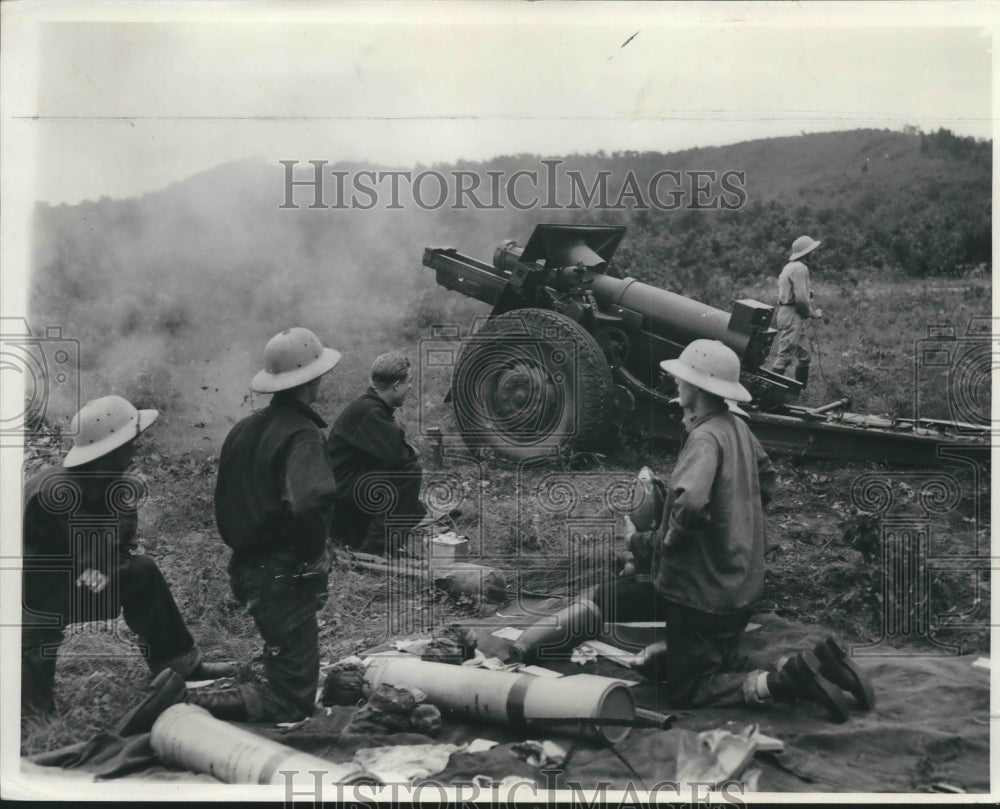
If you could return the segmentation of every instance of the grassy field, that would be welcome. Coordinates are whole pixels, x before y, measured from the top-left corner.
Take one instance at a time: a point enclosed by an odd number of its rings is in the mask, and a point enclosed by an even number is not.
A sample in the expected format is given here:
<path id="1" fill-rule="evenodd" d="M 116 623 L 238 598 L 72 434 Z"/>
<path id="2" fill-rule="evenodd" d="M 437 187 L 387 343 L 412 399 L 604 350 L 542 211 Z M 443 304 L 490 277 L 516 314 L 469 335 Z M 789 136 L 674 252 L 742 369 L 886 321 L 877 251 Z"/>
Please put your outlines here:
<path id="1" fill-rule="evenodd" d="M 929 596 L 886 584 L 880 551 L 883 526 L 858 506 L 851 489 L 862 474 L 880 475 L 896 497 L 895 517 L 924 520 L 919 491 L 928 470 L 893 471 L 880 464 L 801 463 L 778 458 L 779 491 L 768 513 L 769 571 L 761 611 L 829 626 L 859 640 L 920 648 L 936 642 L 966 653 L 988 650 L 989 583 L 984 573 L 929 570 Z M 644 463 L 667 476 L 676 453 L 639 433 L 623 435 L 614 450 L 585 458 L 574 465 L 523 469 L 496 460 L 473 461 L 455 443 L 454 418 L 442 400 L 447 379 L 430 373 L 398 416 L 427 458 L 423 427 L 440 426 L 448 439 L 445 467 L 427 472 L 427 496 L 436 511 L 458 505 L 465 513 L 458 524 L 484 562 L 505 571 L 513 588 L 567 593 L 594 560 L 619 547 L 616 498 Z M 840 284 L 816 283 L 816 297 L 828 317 L 815 327 L 816 358 L 805 402 L 817 405 L 847 393 L 859 412 L 927 415 L 949 418 L 951 393 L 939 380 L 916 383 L 918 348 L 929 326 L 954 325 L 961 336 L 972 317 L 989 317 L 990 286 L 986 280 L 899 281 L 851 276 Z M 259 641 L 249 616 L 232 599 L 224 570 L 228 552 L 215 531 L 211 507 L 219 444 L 212 439 L 179 449 L 175 434 L 184 424 L 169 415 L 147 435 L 137 470 L 148 479 L 150 495 L 140 514 L 141 547 L 159 562 L 196 639 L 211 658 L 246 661 L 242 677 L 255 678 Z M 120 623 L 75 628 L 61 652 L 57 678 L 58 715 L 23 725 L 22 752 L 28 754 L 82 740 L 109 728 L 134 698 L 148 675 L 143 660 L 130 653 L 128 630 Z M 354 570 L 341 563 L 331 579 L 330 600 L 321 613 L 321 659 L 329 663 L 391 637 L 421 632 L 453 620 L 467 623 L 496 606 L 468 600 L 449 600 L 428 589 L 406 589 L 374 573 Z M 399 320 L 343 349 L 346 359 L 325 384 L 318 409 L 330 419 L 365 386 L 365 369 L 377 353 L 401 347 L 415 357 L 434 323 L 466 326 L 486 308 L 434 287 L 432 279 L 411 302 Z M 959 491 L 952 508 L 927 520 L 931 557 L 984 553 L 989 546 L 989 469 L 960 469 L 951 473 Z M 932 617 L 930 636 L 885 636 L 886 616 L 903 608 L 923 610 Z M 728 309 L 727 300 L 744 297 L 772 300 L 772 281 L 730 289 L 718 278 L 702 290 L 704 301 Z M 25 474 L 60 458 L 61 444 L 56 434 L 38 438 L 29 446 Z M 983 407 L 979 390 L 965 405 Z"/>

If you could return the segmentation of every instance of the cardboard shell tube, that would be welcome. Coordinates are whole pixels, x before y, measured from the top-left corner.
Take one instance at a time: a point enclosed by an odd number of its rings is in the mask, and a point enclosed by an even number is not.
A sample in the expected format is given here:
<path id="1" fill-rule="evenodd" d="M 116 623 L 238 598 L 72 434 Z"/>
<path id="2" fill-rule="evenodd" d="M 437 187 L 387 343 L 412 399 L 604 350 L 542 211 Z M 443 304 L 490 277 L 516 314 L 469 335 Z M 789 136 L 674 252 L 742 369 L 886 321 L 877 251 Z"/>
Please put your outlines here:
<path id="1" fill-rule="evenodd" d="M 577 598 L 567 606 L 552 615 L 541 619 L 525 630 L 511 648 L 512 660 L 532 664 L 544 660 L 546 650 L 553 651 L 566 648 L 584 640 L 597 637 L 601 632 L 602 616 L 599 608 L 590 598 Z"/>
<path id="2" fill-rule="evenodd" d="M 277 784 L 307 791 L 314 790 L 317 782 L 314 773 L 321 772 L 322 784 L 378 785 L 382 782 L 355 762 L 339 764 L 299 751 L 214 718 L 209 712 L 199 706 L 182 703 L 166 708 L 153 725 L 150 742 L 157 755 L 165 764 L 207 774 L 229 784 Z"/>
<path id="3" fill-rule="evenodd" d="M 616 744 L 626 738 L 630 731 L 629 726 L 600 724 L 600 719 L 631 721 L 635 719 L 635 704 L 630 690 L 622 681 L 594 675 L 582 674 L 553 678 L 428 662 L 408 656 L 379 656 L 371 658 L 364 679 L 369 693 L 382 684 L 415 687 L 424 692 L 429 702 L 466 720 L 510 725 L 516 727 L 530 727 L 533 723 L 549 727 L 561 724 L 557 721 L 565 718 L 567 727 L 579 726 L 581 720 L 591 720 L 586 725 L 605 740 Z"/>

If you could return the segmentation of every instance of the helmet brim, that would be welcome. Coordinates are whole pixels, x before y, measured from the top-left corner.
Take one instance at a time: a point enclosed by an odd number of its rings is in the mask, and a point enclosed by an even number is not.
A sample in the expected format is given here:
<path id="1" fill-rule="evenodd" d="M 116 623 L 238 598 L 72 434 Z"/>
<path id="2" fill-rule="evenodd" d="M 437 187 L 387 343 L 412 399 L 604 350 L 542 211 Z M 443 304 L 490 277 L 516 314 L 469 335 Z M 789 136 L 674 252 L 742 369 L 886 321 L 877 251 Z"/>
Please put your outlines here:
<path id="1" fill-rule="evenodd" d="M 749 414 L 741 408 L 733 401 L 730 399 L 724 399 L 729 412 L 746 420 L 750 420 Z M 679 397 L 675 397 L 669 400 L 669 404 L 680 406 L 680 402 Z"/>
<path id="2" fill-rule="evenodd" d="M 815 241 L 815 242 L 805 249 L 791 254 L 788 260 L 793 261 L 806 255 L 814 250 L 821 245 L 822 241 Z"/>
<path id="3" fill-rule="evenodd" d="M 752 396 L 740 383 L 727 381 L 706 375 L 692 369 L 678 359 L 661 361 L 660 368 L 673 376 L 709 393 L 740 403 L 747 403 L 752 401 Z"/>
<path id="4" fill-rule="evenodd" d="M 112 452 L 136 438 L 156 421 L 159 415 L 159 411 L 154 409 L 137 410 L 137 418 L 129 422 L 124 428 L 96 442 L 83 446 L 74 445 L 67 454 L 62 463 L 63 468 L 73 468 L 89 463 Z"/>
<path id="5" fill-rule="evenodd" d="M 341 353 L 333 349 L 324 348 L 321 356 L 308 365 L 286 372 L 272 373 L 262 369 L 256 374 L 251 383 L 251 389 L 258 393 L 274 393 L 293 388 L 311 381 L 321 376 L 334 368 L 339 362 L 341 358 Z"/>
<path id="6" fill-rule="evenodd" d="M 729 410 L 732 414 L 740 417 L 748 421 L 750 420 L 749 414 L 741 408 L 734 401 L 727 399 L 726 403 Z"/>

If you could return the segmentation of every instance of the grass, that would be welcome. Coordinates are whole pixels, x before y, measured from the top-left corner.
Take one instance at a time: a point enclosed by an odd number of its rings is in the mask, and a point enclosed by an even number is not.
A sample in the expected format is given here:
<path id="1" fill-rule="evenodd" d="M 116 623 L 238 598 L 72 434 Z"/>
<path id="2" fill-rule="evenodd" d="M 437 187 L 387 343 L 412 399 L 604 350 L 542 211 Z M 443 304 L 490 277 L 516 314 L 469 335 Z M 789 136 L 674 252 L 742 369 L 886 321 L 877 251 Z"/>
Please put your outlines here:
<path id="1" fill-rule="evenodd" d="M 525 589 L 568 592 L 617 549 L 615 498 L 629 487 L 639 464 L 646 463 L 667 476 L 676 455 L 638 432 L 601 455 L 587 455 L 528 470 L 494 459 L 474 461 L 458 449 L 450 408 L 442 402 L 448 373 L 429 374 L 399 415 L 413 441 L 430 457 L 422 428 L 438 424 L 449 439 L 445 469 L 427 471 L 428 492 L 437 511 L 457 505 L 464 510 L 458 528 L 472 539 L 474 553 Z M 902 594 L 886 586 L 879 550 L 883 526 L 858 509 L 851 487 L 862 473 L 882 474 L 896 493 L 898 514 L 927 522 L 931 556 L 968 555 L 989 546 L 989 470 L 955 472 L 960 494 L 950 511 L 926 519 L 919 500 L 922 470 L 895 472 L 877 464 L 799 463 L 778 459 L 779 491 L 768 513 L 769 571 L 761 610 L 834 629 L 873 643 L 883 634 L 883 619 Z M 952 323 L 962 328 L 971 316 L 989 316 L 987 282 L 905 282 L 850 278 L 839 284 L 816 284 L 816 295 L 828 318 L 817 327 L 818 350 L 806 403 L 819 404 L 848 392 L 858 411 L 905 413 L 914 403 L 937 414 L 947 410 L 947 390 L 914 391 L 914 351 L 930 325 Z M 215 531 L 212 506 L 218 443 L 211 441 L 178 442 L 184 417 L 167 415 L 163 424 L 147 433 L 137 468 L 149 481 L 150 495 L 140 514 L 141 548 L 159 562 L 195 638 L 211 658 L 245 661 L 244 677 L 253 679 L 260 640 L 246 611 L 232 599 L 225 571 L 228 551 Z M 142 660 L 130 654 L 129 632 L 119 620 L 109 629 L 81 628 L 62 647 L 56 683 L 60 712 L 50 719 L 23 724 L 22 754 L 29 754 L 84 740 L 109 727 L 135 698 L 149 675 Z M 330 663 L 390 638 L 422 632 L 452 621 L 468 624 L 496 607 L 467 599 L 447 599 L 425 587 L 415 588 L 341 565 L 331 578 L 330 599 L 320 614 L 321 660 Z M 469 322 L 485 308 L 436 288 L 416 298 L 399 322 L 345 350 L 345 359 L 325 387 L 318 409 L 329 417 L 364 388 L 366 366 L 380 351 L 400 346 L 416 360 L 430 325 Z M 968 653 L 988 650 L 989 581 L 964 571 L 933 572 L 928 609 L 933 618 L 933 638 L 895 637 L 886 642 L 918 648 L 938 639 Z M 59 432 L 48 431 L 30 443 L 25 473 L 59 458 Z M 774 282 L 766 280 L 737 289 L 714 291 L 719 297 L 771 299 Z"/>

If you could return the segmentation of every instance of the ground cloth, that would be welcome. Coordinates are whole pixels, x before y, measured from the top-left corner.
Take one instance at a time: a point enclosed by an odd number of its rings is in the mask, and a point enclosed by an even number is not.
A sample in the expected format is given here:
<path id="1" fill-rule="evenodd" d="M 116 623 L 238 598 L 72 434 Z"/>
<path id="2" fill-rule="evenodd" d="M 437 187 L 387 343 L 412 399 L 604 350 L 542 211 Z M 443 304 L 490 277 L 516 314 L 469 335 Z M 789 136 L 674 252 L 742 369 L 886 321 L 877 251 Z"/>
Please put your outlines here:
<path id="1" fill-rule="evenodd" d="M 989 792 L 989 671 L 971 666 L 976 658 L 896 652 L 860 659 L 875 682 L 877 705 L 872 713 L 853 712 L 847 723 L 830 723 L 822 709 L 811 704 L 677 711 L 657 700 L 655 689 L 645 682 L 631 688 L 638 706 L 677 715 L 673 730 L 636 729 L 612 751 L 548 729 L 517 733 L 499 726 L 471 726 L 446 721 L 438 739 L 410 733 L 379 735 L 344 734 L 353 708 L 320 709 L 310 723 L 289 732 L 266 726 L 243 726 L 261 735 L 335 762 L 350 761 L 356 749 L 401 744 L 464 743 L 480 737 L 500 743 L 488 751 L 452 754 L 445 770 L 432 778 L 437 782 L 455 784 L 483 775 L 497 782 L 508 776 L 524 776 L 542 786 L 569 789 L 574 782 L 590 789 L 605 781 L 613 789 L 648 789 L 675 776 L 676 753 L 681 736 L 712 728 L 726 728 L 737 732 L 751 724 L 786 744 L 782 753 L 758 753 L 752 765 L 761 771 L 758 787 L 761 792 L 922 792 L 941 782 L 971 792 Z M 32 757 L 33 765 L 82 769 L 102 778 L 186 779 L 159 765 L 145 735 L 124 740 L 104 733 L 86 742 Z M 791 650 L 808 648 L 824 633 L 822 629 L 793 623 L 765 614 L 753 619 L 762 627 L 744 638 L 745 653 L 766 660 Z M 499 627 L 526 625 L 520 614 L 553 611 L 564 603 L 551 598 L 504 609 L 473 627 L 485 655 L 505 656 L 510 643 L 491 634 Z M 526 738 L 551 739 L 573 754 L 559 773 L 546 775 L 511 752 L 514 743 Z M 570 662 L 568 653 L 561 658 L 546 658 L 545 667 L 566 673 L 593 673 L 636 680 L 640 677 L 600 657 L 582 665 Z M 607 641 L 626 648 L 621 633 Z"/>

